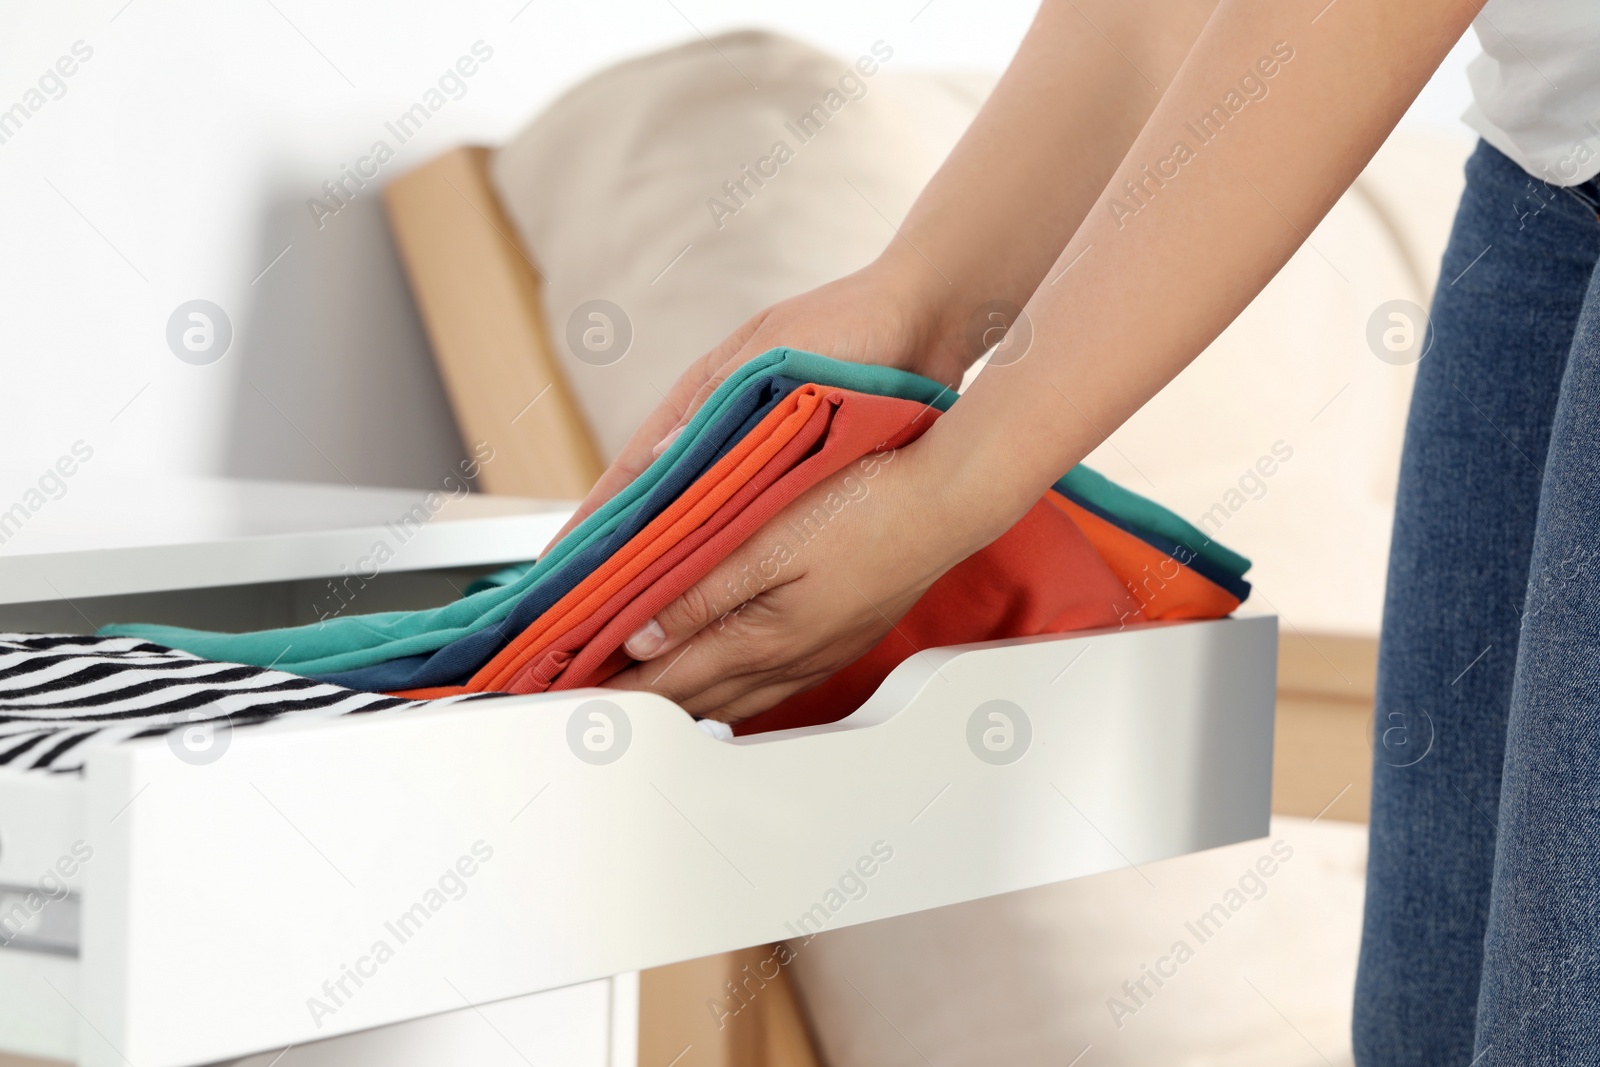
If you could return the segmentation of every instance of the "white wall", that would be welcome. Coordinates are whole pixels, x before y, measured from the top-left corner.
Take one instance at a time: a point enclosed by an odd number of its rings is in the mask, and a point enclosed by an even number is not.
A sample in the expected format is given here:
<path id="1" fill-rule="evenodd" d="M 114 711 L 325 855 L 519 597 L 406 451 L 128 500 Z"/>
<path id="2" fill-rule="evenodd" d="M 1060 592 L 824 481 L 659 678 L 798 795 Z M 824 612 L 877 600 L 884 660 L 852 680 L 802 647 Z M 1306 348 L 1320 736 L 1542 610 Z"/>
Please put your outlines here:
<path id="1" fill-rule="evenodd" d="M 99 466 L 179 473 L 223 473 L 387 485 L 431 486 L 452 468 L 461 450 L 371 184 L 319 229 L 306 203 L 380 137 L 398 144 L 384 129 L 480 39 L 494 54 L 379 174 L 383 182 L 455 143 L 501 141 L 567 85 L 617 58 L 727 29 L 764 24 L 848 55 L 886 38 L 907 65 L 1003 66 L 1032 16 L 1033 0 L 908 0 L 894 3 L 689 0 L 593 3 L 511 0 L 440 3 L 288 0 L 101 0 L 6 6 L 0 13 L 0 111 L 22 100 L 46 70 L 81 40 L 93 54 L 0 148 L 0 195 L 5 222 L 0 261 L 0 467 L 40 469 L 81 438 L 92 443 Z M 167 320 L 177 305 L 198 297 L 217 303 L 231 319 L 235 338 L 224 359 L 201 367 L 179 361 L 166 346 Z M 1458 60 L 1417 108 L 1416 121 L 1447 125 L 1463 104 Z"/>

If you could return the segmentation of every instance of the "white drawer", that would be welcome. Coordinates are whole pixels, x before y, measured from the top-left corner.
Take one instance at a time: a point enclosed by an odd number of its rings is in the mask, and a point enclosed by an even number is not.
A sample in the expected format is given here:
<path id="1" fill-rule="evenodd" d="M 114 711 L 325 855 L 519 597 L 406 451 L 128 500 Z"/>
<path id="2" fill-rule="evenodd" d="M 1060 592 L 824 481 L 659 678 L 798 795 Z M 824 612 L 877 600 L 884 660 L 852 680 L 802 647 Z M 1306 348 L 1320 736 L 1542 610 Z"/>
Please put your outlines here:
<path id="1" fill-rule="evenodd" d="M 180 761 L 161 739 L 96 752 L 81 781 L 0 779 L 0 883 L 31 880 L 81 839 L 94 851 L 77 876 L 84 914 L 78 958 L 0 949 L 0 1001 L 37 1008 L 0 1024 L 0 1047 L 70 1057 L 84 1064 L 162 1067 L 207 1063 L 746 946 L 1092 874 L 1266 834 L 1269 809 L 1277 620 L 1252 616 L 933 650 L 905 662 L 866 705 L 840 724 L 724 742 L 711 740 L 671 703 L 649 694 L 590 690 L 302 724 L 293 721 L 235 731 L 222 758 L 202 767 Z M 577 743 L 597 698 L 622 711 L 609 763 Z"/>

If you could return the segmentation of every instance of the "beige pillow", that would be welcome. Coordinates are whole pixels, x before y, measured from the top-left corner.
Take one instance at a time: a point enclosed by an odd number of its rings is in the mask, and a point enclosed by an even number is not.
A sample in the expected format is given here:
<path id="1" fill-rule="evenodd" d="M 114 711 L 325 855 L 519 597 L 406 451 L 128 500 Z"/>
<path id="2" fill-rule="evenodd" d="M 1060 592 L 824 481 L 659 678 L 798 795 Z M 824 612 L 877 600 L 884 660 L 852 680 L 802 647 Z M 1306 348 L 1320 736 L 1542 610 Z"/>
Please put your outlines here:
<path id="1" fill-rule="evenodd" d="M 979 75 L 932 75 L 901 71 L 891 45 L 877 41 L 857 56 L 837 57 L 777 34 L 752 31 L 727 34 L 636 59 L 602 72 L 560 98 L 497 154 L 492 171 L 501 199 L 545 277 L 544 303 L 560 364 L 604 457 L 611 459 L 684 369 L 758 310 L 863 266 L 876 256 L 978 109 L 993 80 Z M 599 299 L 620 307 L 625 322 L 607 308 L 579 307 Z M 617 342 L 631 326 L 632 342 L 619 359 Z"/>

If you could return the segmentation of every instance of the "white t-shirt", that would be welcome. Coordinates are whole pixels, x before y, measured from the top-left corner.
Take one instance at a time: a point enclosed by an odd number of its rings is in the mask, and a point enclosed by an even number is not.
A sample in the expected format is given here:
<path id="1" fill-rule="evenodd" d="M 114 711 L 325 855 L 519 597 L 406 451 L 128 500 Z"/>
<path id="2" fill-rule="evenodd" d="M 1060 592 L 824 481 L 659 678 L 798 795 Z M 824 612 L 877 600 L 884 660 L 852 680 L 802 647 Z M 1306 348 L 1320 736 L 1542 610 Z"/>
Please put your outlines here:
<path id="1" fill-rule="evenodd" d="M 1600 0 L 1490 0 L 1473 23 L 1484 52 L 1469 63 L 1468 74 L 1475 100 L 1462 118 L 1487 141 L 1532 174 L 1559 187 L 1580 184 L 1600 173 Z"/>

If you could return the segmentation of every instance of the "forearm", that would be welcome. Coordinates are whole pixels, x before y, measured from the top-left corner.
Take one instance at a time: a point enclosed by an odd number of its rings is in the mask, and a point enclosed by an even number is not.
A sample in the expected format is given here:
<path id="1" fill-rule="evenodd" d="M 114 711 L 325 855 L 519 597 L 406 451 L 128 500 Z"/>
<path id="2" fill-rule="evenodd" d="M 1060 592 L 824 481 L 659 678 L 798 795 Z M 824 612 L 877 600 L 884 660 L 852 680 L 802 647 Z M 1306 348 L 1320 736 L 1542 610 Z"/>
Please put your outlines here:
<path id="1" fill-rule="evenodd" d="M 938 363 L 963 369 L 979 355 L 968 346 L 965 323 L 981 305 L 994 300 L 1022 306 L 1083 220 L 1197 38 L 1217 0 L 1045 0 L 1009 68 L 960 142 L 918 199 L 878 264 L 907 278 L 941 322 L 931 332 Z"/>
<path id="2" fill-rule="evenodd" d="M 1364 166 L 1476 12 L 1472 0 L 1360 0 L 1224 1 L 1092 211 L 1026 306 L 1033 328 L 1032 348 L 1018 363 L 990 367 L 925 440 L 924 460 L 945 473 L 945 507 L 960 518 L 968 543 L 954 549 L 963 555 L 999 535 L 1061 473 L 1076 463 L 1201 352 L 1280 269 Z M 1222 105 L 1220 133 L 1199 127 L 1199 119 Z M 1247 71 L 1252 85 L 1252 100 L 1239 87 Z M 1330 263 L 1330 284 L 1347 284 Z M 1247 99 L 1235 113 L 1225 107 L 1230 100 Z"/>

